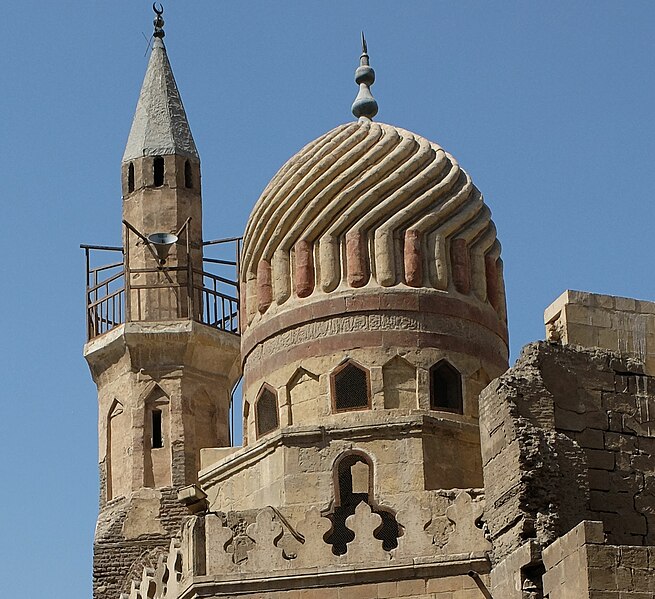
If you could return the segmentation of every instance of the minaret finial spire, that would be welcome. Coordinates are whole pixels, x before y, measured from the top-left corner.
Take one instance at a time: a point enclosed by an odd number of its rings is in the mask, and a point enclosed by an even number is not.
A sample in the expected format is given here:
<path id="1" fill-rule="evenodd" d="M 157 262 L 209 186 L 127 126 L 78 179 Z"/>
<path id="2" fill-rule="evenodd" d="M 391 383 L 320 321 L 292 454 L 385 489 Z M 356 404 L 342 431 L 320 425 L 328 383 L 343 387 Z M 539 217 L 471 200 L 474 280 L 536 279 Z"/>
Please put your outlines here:
<path id="1" fill-rule="evenodd" d="M 354 116 L 358 118 L 363 117 L 371 120 L 378 112 L 378 105 L 371 93 L 370 86 L 375 82 L 375 73 L 373 69 L 369 64 L 369 59 L 366 39 L 363 31 L 361 35 L 362 47 L 362 53 L 360 57 L 360 66 L 356 69 L 355 76 L 355 81 L 360 87 L 359 92 L 352 106 L 352 112 Z"/>
<path id="2" fill-rule="evenodd" d="M 162 16 L 164 10 L 163 5 L 159 2 L 159 9 L 157 6 L 158 3 L 154 2 L 152 6 L 154 13 L 155 11 L 156 16 L 153 22 L 154 24 L 154 30 L 153 37 L 162 39 L 165 35 L 163 28 L 165 22 Z"/>

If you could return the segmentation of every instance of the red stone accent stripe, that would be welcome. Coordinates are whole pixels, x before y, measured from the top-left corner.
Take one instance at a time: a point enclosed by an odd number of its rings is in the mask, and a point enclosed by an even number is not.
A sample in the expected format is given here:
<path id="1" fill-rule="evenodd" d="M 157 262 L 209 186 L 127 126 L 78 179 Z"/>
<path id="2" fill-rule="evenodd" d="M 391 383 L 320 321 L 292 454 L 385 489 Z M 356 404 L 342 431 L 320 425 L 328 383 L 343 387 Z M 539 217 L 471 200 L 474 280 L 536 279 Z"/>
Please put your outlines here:
<path id="1" fill-rule="evenodd" d="M 257 271 L 257 289 L 258 309 L 260 313 L 264 313 L 268 308 L 272 302 L 272 291 L 271 266 L 269 262 L 265 260 L 260 260 Z"/>
<path id="2" fill-rule="evenodd" d="M 364 286 L 368 280 L 368 272 L 366 260 L 366 238 L 359 229 L 351 230 L 346 236 L 347 272 L 347 279 L 350 286 L 354 288 L 358 288 Z"/>
<path id="3" fill-rule="evenodd" d="M 423 268 L 421 246 L 421 235 L 419 231 L 410 229 L 406 231 L 405 235 L 404 250 L 404 258 L 405 278 L 407 285 L 414 287 L 421 287 L 423 284 Z"/>
<path id="4" fill-rule="evenodd" d="M 311 245 L 308 241 L 303 239 L 298 241 L 295 245 L 294 251 L 295 261 L 294 277 L 295 281 L 295 288 L 297 296 L 301 298 L 308 297 L 314 291 L 314 273 L 312 251 Z"/>
<path id="5" fill-rule="evenodd" d="M 507 355 L 503 355 L 492 343 L 482 344 L 478 342 L 474 343 L 463 338 L 441 334 L 413 331 L 371 331 L 346 333 L 320 339 L 320 353 L 324 355 L 366 347 L 385 347 L 426 348 L 433 347 L 443 350 L 477 356 L 482 360 L 494 365 L 502 372 L 508 368 Z M 268 356 L 256 362 L 252 369 L 246 367 L 244 371 L 244 390 L 247 389 L 265 373 L 270 373 L 289 364 L 298 362 L 317 355 L 316 340 L 312 340 Z"/>
<path id="6" fill-rule="evenodd" d="M 508 346 L 508 335 L 506 325 L 490 307 L 486 310 L 455 298 L 429 291 L 416 290 L 402 292 L 385 291 L 381 293 L 355 293 L 349 296 L 332 297 L 303 305 L 295 304 L 293 308 L 282 312 L 254 326 L 248 327 L 242 337 L 242 356 L 245 361 L 250 352 L 260 343 L 284 330 L 312 321 L 349 313 L 377 311 L 415 312 L 419 311 L 450 316 L 477 323 L 497 336 Z M 397 331 L 390 331 L 389 335 L 396 335 Z"/>

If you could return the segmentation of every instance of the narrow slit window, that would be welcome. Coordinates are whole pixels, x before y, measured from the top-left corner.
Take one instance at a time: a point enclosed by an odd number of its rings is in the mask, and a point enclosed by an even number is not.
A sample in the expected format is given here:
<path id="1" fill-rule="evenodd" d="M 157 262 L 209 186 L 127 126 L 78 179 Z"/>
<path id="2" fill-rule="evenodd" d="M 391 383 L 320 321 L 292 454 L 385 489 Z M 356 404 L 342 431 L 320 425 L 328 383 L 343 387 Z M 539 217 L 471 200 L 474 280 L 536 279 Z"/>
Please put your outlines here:
<path id="1" fill-rule="evenodd" d="M 184 175 L 185 179 L 185 187 L 190 189 L 193 188 L 193 173 L 191 164 L 189 160 L 186 160 L 185 163 Z"/>
<path id="2" fill-rule="evenodd" d="M 459 413 L 463 413 L 462 390 L 462 382 L 460 372 L 444 360 L 431 368 L 430 375 L 430 386 L 431 408 L 434 410 L 445 410 Z"/>
<path id="3" fill-rule="evenodd" d="M 370 399 L 368 374 L 367 370 L 352 363 L 348 362 L 337 369 L 332 376 L 332 385 L 333 403 L 335 411 L 343 411 L 365 409 L 369 407 Z"/>
<path id="4" fill-rule="evenodd" d="M 162 448 L 163 446 L 162 414 L 161 410 L 152 410 L 152 448 Z"/>
<path id="5" fill-rule="evenodd" d="M 135 189 L 135 173 L 134 164 L 130 162 L 128 169 L 128 192 L 130 193 L 134 191 Z"/>
<path id="6" fill-rule="evenodd" d="M 153 177 L 155 186 L 159 187 L 164 185 L 164 177 L 165 171 L 164 158 L 159 156 L 154 158 L 153 165 Z"/>

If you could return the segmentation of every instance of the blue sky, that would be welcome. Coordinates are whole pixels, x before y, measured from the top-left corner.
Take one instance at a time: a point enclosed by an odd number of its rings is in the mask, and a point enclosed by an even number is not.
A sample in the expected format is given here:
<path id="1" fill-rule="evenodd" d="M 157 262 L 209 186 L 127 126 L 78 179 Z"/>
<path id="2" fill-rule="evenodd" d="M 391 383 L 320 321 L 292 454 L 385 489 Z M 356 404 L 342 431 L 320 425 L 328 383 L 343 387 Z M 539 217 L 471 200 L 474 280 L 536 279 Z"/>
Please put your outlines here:
<path id="1" fill-rule="evenodd" d="M 503 248 L 513 358 L 525 343 L 543 337 L 542 310 L 567 287 L 655 300 L 653 216 L 655 13 L 654 2 L 559 1 L 543 2 L 332 0 L 218 2 L 170 0 L 165 3 L 166 43 L 203 164 L 205 238 L 241 235 L 250 209 L 264 186 L 282 164 L 308 141 L 352 118 L 349 107 L 357 92 L 352 76 L 359 57 L 359 30 L 365 29 L 377 81 L 372 91 L 380 104 L 379 120 L 421 133 L 453 154 L 481 189 L 493 213 Z M 47 4 L 24 0 L 4 5 L 0 27 L 0 160 L 5 258 L 3 262 L 1 377 L 0 464 L 1 596 L 69 598 L 91 596 L 91 542 L 97 511 L 96 390 L 81 355 L 84 338 L 84 265 L 79 243 L 117 244 L 120 240 L 120 162 L 146 65 L 146 39 L 152 31 L 152 11 L 147 0 L 81 1 Z"/>

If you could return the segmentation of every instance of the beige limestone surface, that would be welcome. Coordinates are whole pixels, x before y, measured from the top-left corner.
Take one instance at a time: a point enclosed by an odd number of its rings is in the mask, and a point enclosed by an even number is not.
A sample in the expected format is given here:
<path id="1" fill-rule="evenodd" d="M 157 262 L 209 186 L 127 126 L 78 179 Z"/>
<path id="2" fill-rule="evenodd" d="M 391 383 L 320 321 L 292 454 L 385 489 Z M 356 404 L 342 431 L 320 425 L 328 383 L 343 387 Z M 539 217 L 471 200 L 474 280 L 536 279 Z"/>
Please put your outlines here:
<path id="1" fill-rule="evenodd" d="M 546 309 L 544 315 L 547 339 L 566 344 L 604 348 L 638 360 L 643 365 L 645 374 L 655 375 L 655 303 L 636 299 L 567 290 Z"/>

